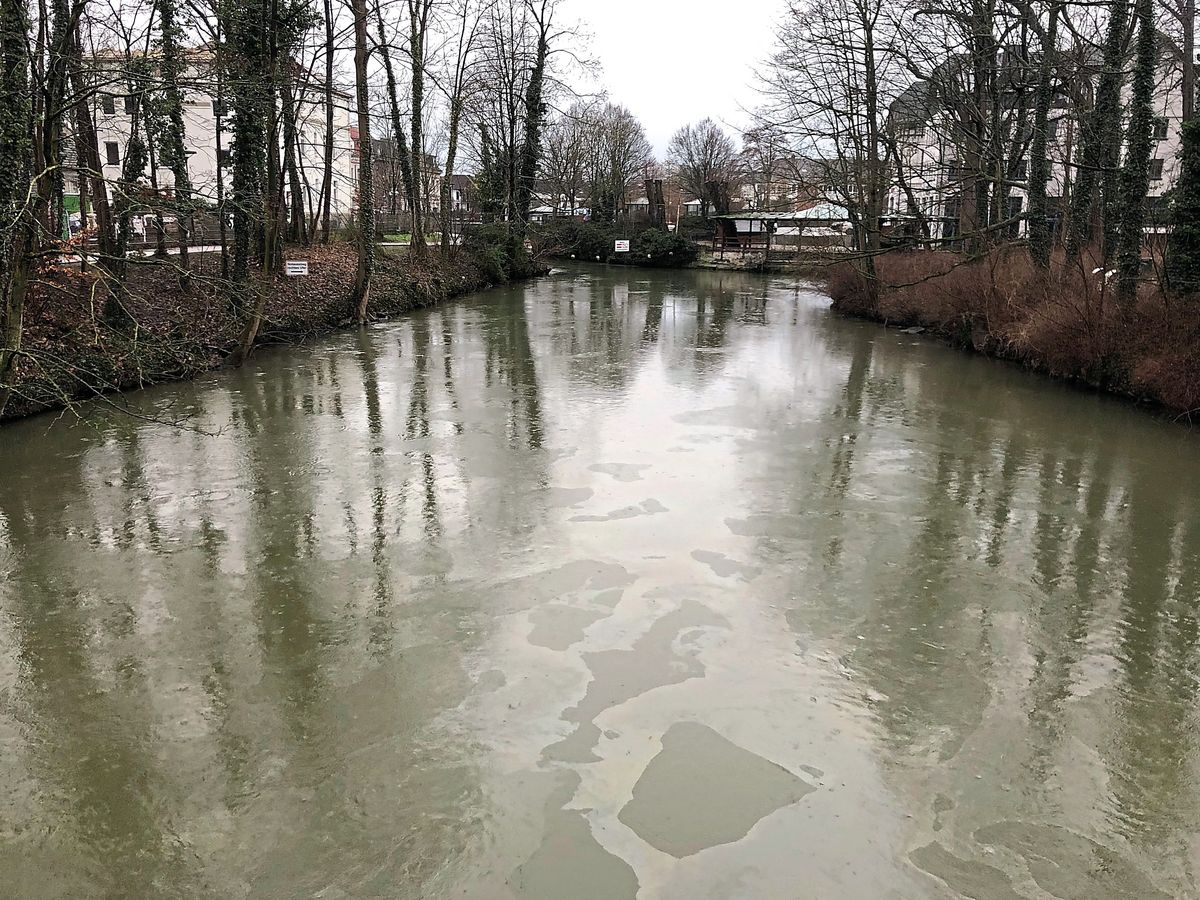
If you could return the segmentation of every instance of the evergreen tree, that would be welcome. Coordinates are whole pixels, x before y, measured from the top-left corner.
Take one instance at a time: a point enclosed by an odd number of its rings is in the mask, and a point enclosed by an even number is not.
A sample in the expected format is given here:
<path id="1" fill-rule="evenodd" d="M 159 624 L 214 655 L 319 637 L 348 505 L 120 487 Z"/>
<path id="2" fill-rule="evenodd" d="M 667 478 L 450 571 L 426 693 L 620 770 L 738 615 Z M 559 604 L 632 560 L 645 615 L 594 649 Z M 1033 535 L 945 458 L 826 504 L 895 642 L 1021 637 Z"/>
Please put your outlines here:
<path id="1" fill-rule="evenodd" d="M 480 170 L 477 180 L 482 222 L 486 224 L 493 224 L 500 218 L 503 202 L 503 172 L 502 163 L 496 158 L 496 149 L 489 130 L 486 124 L 480 123 Z"/>

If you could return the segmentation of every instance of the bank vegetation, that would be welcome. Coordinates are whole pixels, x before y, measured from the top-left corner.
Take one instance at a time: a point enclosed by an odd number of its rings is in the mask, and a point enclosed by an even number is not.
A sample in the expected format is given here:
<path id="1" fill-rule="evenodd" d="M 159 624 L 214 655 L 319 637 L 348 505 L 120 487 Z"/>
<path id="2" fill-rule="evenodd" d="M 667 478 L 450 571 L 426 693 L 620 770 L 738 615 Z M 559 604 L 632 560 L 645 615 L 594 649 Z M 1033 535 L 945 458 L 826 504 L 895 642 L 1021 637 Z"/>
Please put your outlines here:
<path id="1" fill-rule="evenodd" d="M 839 309 L 889 322 L 930 329 L 978 350 L 1020 360 L 1048 372 L 1160 404 L 1186 417 L 1200 410 L 1200 126 L 1195 116 L 1195 0 L 946 0 L 899 3 L 892 0 L 793 0 L 782 20 L 778 47 L 767 68 L 763 121 L 808 160 L 820 198 L 844 207 L 854 234 L 853 247 L 831 271 L 830 288 Z"/>
<path id="2" fill-rule="evenodd" d="M 573 30 L 561 23 L 560 0 L 325 0 L 320 5 L 292 0 L 50 0 L 0 0 L 0 74 L 5 102 L 0 112 L 0 417 L 244 360 L 259 343 L 367 320 L 535 270 L 526 250 L 534 179 L 543 154 L 547 110 L 564 69 L 578 62 Z M 453 172 L 466 159 L 477 173 L 483 224 L 472 230 L 456 215 Z M 404 207 L 412 237 L 407 248 L 380 253 L 380 209 Z M 381 146 L 396 179 L 380 180 Z M 308 262 L 308 275 L 288 273 L 288 260 Z M 213 162 L 200 178 L 198 159 Z M 376 198 L 381 182 L 393 196 Z"/>

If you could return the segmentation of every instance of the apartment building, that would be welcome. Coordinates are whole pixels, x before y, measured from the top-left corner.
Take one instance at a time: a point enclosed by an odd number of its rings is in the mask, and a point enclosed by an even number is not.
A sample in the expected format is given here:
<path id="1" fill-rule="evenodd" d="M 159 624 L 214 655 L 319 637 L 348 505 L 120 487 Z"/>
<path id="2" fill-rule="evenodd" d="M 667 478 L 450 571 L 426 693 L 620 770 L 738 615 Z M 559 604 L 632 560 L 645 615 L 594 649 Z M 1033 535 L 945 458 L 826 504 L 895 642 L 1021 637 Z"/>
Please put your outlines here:
<path id="1" fill-rule="evenodd" d="M 891 182 L 884 203 L 884 231 L 917 235 L 923 224 L 933 241 L 951 241 L 964 231 L 964 190 L 972 181 L 974 169 L 965 159 L 965 142 L 953 110 L 942 100 L 937 80 L 915 82 L 891 104 L 887 136 L 893 143 Z M 1150 171 L 1148 231 L 1162 230 L 1169 212 L 1167 195 L 1179 176 L 1183 101 L 1178 53 L 1163 36 L 1155 95 L 1154 145 Z M 1049 158 L 1048 213 L 1053 229 L 1060 228 L 1065 219 L 1081 141 L 1077 98 L 1093 96 L 1100 66 L 1094 61 L 1076 67 L 1072 84 L 1059 85 L 1046 126 Z M 1000 197 L 1002 226 L 1013 238 L 1024 233 L 1027 223 L 1028 152 L 1031 137 L 1032 99 L 1025 84 L 1026 103 L 1017 102 L 1015 87 L 1007 97 L 1001 121 L 1006 123 L 1008 158 L 1000 161 L 1003 189 Z"/>
<path id="2" fill-rule="evenodd" d="M 219 194 L 219 174 L 225 190 L 229 188 L 232 136 L 229 131 L 228 109 L 222 109 L 211 53 L 205 50 L 190 50 L 181 80 L 186 153 L 193 196 L 198 203 L 216 205 Z M 131 135 L 136 87 L 122 74 L 127 70 L 122 58 L 102 59 L 96 68 L 102 83 L 91 101 L 100 160 L 105 180 L 114 185 L 120 177 Z M 299 75 L 294 80 L 298 155 L 296 160 L 307 210 L 316 210 L 324 177 L 326 125 L 326 92 L 323 84 Z M 357 197 L 357 149 L 351 133 L 355 115 L 351 95 L 337 88 L 333 91 L 333 160 L 330 196 L 331 217 L 336 223 L 350 220 Z M 148 162 L 142 177 L 152 198 L 155 189 L 163 197 L 173 196 L 174 175 L 155 154 L 153 166 Z M 79 192 L 73 173 L 68 172 L 66 190 L 68 196 Z"/>

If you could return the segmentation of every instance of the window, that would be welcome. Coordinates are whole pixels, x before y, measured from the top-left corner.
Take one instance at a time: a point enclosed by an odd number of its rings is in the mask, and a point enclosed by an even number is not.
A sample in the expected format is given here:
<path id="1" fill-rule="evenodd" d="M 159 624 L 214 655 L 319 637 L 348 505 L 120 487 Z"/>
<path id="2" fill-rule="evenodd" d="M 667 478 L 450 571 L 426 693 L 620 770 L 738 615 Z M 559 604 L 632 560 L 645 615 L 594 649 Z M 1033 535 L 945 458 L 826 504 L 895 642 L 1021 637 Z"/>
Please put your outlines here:
<path id="1" fill-rule="evenodd" d="M 1164 117 L 1154 118 L 1152 135 L 1155 141 L 1163 141 L 1167 139 L 1169 125 L 1168 120 Z"/>
<path id="2" fill-rule="evenodd" d="M 232 155 L 230 149 L 226 148 L 220 148 L 218 155 L 218 162 L 221 167 L 226 168 L 232 164 Z"/>
<path id="3" fill-rule="evenodd" d="M 223 101 L 215 98 L 212 101 L 212 109 L 214 117 L 224 117 L 226 113 L 225 105 Z"/>
<path id="4" fill-rule="evenodd" d="M 1048 120 L 1046 124 L 1046 139 L 1050 142 L 1057 141 L 1061 119 L 1055 119 L 1053 120 Z"/>
<path id="5" fill-rule="evenodd" d="M 103 113 L 109 115 L 114 115 L 116 110 L 115 103 L 115 96 L 106 93 L 101 95 L 101 105 Z"/>
<path id="6" fill-rule="evenodd" d="M 1149 174 L 1150 180 L 1154 181 L 1161 180 L 1163 176 L 1164 160 L 1160 159 L 1151 159 L 1149 166 Z"/>
<path id="7" fill-rule="evenodd" d="M 1019 160 L 1016 166 L 1014 176 L 1014 180 L 1019 181 L 1025 181 L 1028 177 L 1028 160 Z"/>
<path id="8" fill-rule="evenodd" d="M 115 166 L 120 164 L 119 151 L 119 146 L 117 142 L 105 142 L 106 164 L 108 165 Z"/>
<path id="9" fill-rule="evenodd" d="M 136 107 L 136 97 L 129 95 L 123 96 L 124 112 L 127 115 L 133 115 Z"/>

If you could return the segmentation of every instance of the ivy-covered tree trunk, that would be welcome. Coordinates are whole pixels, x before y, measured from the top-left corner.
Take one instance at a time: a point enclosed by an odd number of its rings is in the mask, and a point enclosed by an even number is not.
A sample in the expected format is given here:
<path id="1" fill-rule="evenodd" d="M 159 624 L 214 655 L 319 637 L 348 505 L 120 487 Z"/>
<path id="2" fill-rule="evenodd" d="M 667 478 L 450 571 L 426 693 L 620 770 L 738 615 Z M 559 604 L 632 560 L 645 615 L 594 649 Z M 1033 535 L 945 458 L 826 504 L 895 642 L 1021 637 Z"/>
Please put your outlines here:
<path id="1" fill-rule="evenodd" d="M 162 125 L 156 103 L 151 101 L 145 104 L 145 117 L 144 121 L 147 138 L 147 151 L 149 162 L 149 174 L 152 193 L 154 200 L 154 221 L 155 257 L 166 259 L 168 253 L 166 238 L 166 231 L 161 202 L 162 193 L 160 189 L 158 178 L 159 161 L 156 148 L 161 144 Z"/>
<path id="2" fill-rule="evenodd" d="M 541 152 L 541 140 L 546 111 L 543 95 L 545 73 L 548 50 L 550 22 L 543 7 L 543 17 L 539 20 L 537 48 L 526 91 L 525 106 L 525 122 L 516 189 L 516 221 L 512 223 L 514 242 L 523 242 L 528 228 L 534 185 Z"/>
<path id="3" fill-rule="evenodd" d="M 1179 296 L 1200 295 L 1200 118 L 1194 117 L 1183 125 L 1182 136 L 1183 140 L 1180 175 L 1177 183 L 1173 214 L 1173 227 L 1168 241 L 1165 263 L 1166 281 L 1172 293 Z"/>
<path id="4" fill-rule="evenodd" d="M 148 79 L 147 60 L 143 57 L 126 57 L 130 75 L 129 87 L 132 106 L 130 113 L 130 133 L 114 198 L 115 244 L 114 256 L 109 266 L 112 275 L 118 286 L 122 285 L 127 271 L 131 230 L 132 210 L 142 190 L 141 179 L 148 163 L 148 151 L 143 136 L 142 119 Z M 119 328 L 127 327 L 132 320 L 117 289 L 109 292 L 104 305 L 104 319 L 109 325 Z"/>
<path id="5" fill-rule="evenodd" d="M 261 239 L 264 208 L 263 186 L 266 179 L 266 124 L 273 99 L 269 78 L 269 59 L 267 41 L 269 0 L 243 0 L 229 5 L 227 26 L 229 83 L 233 109 L 232 120 L 232 172 L 230 196 L 234 229 L 232 277 L 236 283 L 243 284 L 248 280 L 252 246 Z"/>
<path id="6" fill-rule="evenodd" d="M 69 8 L 66 0 L 53 0 L 51 6 L 52 22 L 39 101 L 40 119 L 31 123 L 36 144 L 32 169 L 36 178 L 35 221 L 41 232 L 36 241 L 61 239 L 64 230 L 63 175 L 63 132 L 69 61 L 74 34 L 85 5 L 85 0 L 74 0 Z"/>
<path id="7" fill-rule="evenodd" d="M 441 255 L 448 260 L 451 250 L 453 173 L 456 162 L 461 117 L 463 102 L 461 96 L 453 97 L 450 104 L 446 164 L 440 192 L 440 201 Z"/>
<path id="8" fill-rule="evenodd" d="M 367 11 L 365 0 L 353 0 L 355 47 L 356 96 L 359 139 L 358 233 L 358 263 L 354 288 L 355 317 L 358 324 L 366 323 L 374 265 L 375 232 L 368 74 Z"/>
<path id="9" fill-rule="evenodd" d="M 1155 82 L 1157 33 L 1154 20 L 1154 0 L 1136 0 L 1135 17 L 1138 27 L 1126 156 L 1121 172 L 1118 241 L 1118 298 L 1127 313 L 1132 313 L 1136 306 L 1144 232 L 1146 200 L 1149 189 L 1149 167 L 1153 143 L 1153 98 Z"/>
<path id="10" fill-rule="evenodd" d="M 1028 186 L 1029 207 L 1028 212 L 1028 237 L 1030 253 L 1035 263 L 1044 269 L 1049 267 L 1052 237 L 1048 222 L 1047 187 L 1050 175 L 1050 163 L 1048 149 L 1048 119 L 1050 107 L 1053 99 L 1058 26 L 1061 7 L 1057 2 L 1051 5 L 1048 26 L 1043 36 L 1035 103 Z"/>
<path id="11" fill-rule="evenodd" d="M 228 209 L 226 201 L 226 190 L 225 177 L 226 165 L 223 158 L 225 154 L 226 75 L 225 53 L 226 49 L 223 34 L 223 19 L 219 14 L 215 19 L 216 45 L 214 49 L 214 78 L 215 82 L 214 105 L 214 129 L 216 157 L 216 210 L 218 218 L 218 232 L 220 245 L 221 275 L 222 279 L 229 280 Z"/>
<path id="12" fill-rule="evenodd" d="M 29 199 L 31 192 L 31 136 L 32 130 L 28 43 L 28 15 L 24 0 L 0 0 L 0 82 L 7 100 L 0 112 L 0 411 L 2 415 L 11 395 L 23 336 L 23 315 L 31 264 L 33 221 Z"/>
<path id="13" fill-rule="evenodd" d="M 160 72 L 163 87 L 162 100 L 164 118 L 162 160 L 170 169 L 173 175 L 181 287 L 186 287 L 189 279 L 189 248 L 193 223 L 192 193 L 188 165 L 182 98 L 179 85 L 181 70 L 179 47 L 182 32 L 176 21 L 176 0 L 156 0 L 159 16 L 161 57 Z"/>
<path id="14" fill-rule="evenodd" d="M 116 221 L 116 249 L 112 269 L 114 276 L 119 280 L 125 277 L 131 232 L 132 207 L 141 189 L 141 179 L 148 162 L 147 148 L 142 136 L 142 98 L 145 92 L 145 81 L 136 70 L 141 68 L 141 61 L 131 59 L 126 62 L 136 73 L 130 84 L 132 100 L 130 123 L 130 136 L 126 147 L 121 176 L 118 182 L 114 210 Z M 117 313 L 118 309 L 111 309 L 110 313 Z"/>
<path id="15" fill-rule="evenodd" d="M 1102 252 L 1106 263 L 1113 254 L 1119 198 L 1119 171 L 1121 136 L 1121 90 L 1125 77 L 1124 50 L 1129 12 L 1129 0 L 1112 0 L 1103 51 L 1102 70 L 1098 82 L 1094 106 L 1085 124 L 1071 209 L 1068 256 L 1074 258 L 1095 239 L 1098 214 L 1103 231 Z M 1100 204 L 1095 203 L 1096 184 L 1100 185 Z"/>

